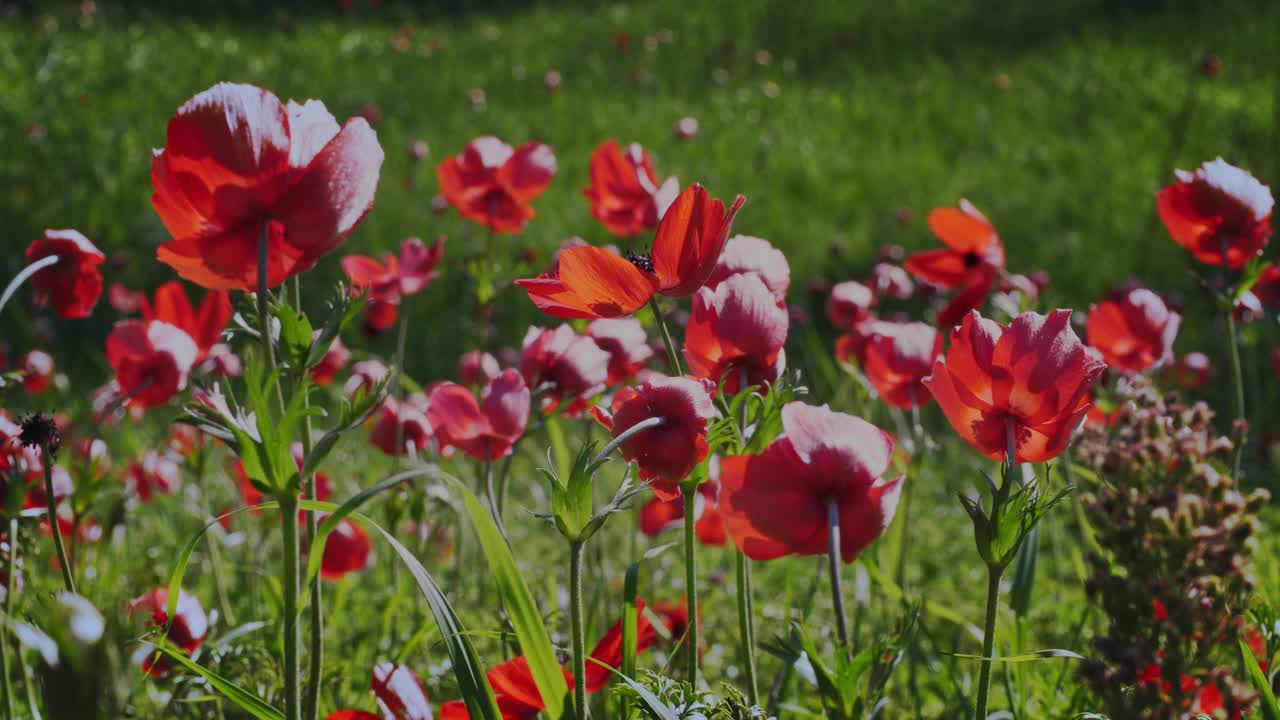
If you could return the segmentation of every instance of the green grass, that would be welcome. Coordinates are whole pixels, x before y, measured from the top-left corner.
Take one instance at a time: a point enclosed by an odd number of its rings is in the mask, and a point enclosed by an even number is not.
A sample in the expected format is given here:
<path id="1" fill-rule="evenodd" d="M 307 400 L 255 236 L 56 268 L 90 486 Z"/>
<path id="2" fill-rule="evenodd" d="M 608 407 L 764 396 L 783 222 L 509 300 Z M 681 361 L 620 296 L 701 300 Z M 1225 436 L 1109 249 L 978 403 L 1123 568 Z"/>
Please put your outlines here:
<path id="1" fill-rule="evenodd" d="M 1004 237 L 1011 270 L 1049 269 L 1056 303 L 1081 308 L 1130 275 L 1186 297 L 1189 319 L 1176 348 L 1205 350 L 1226 370 L 1220 338 L 1179 254 L 1155 219 L 1152 195 L 1179 168 L 1221 155 L 1274 185 L 1279 179 L 1280 3 L 1130 3 L 1078 0 L 1050 3 L 919 2 L 849 3 L 842 1 L 702 4 L 662 1 L 422 12 L 398 5 L 344 16 L 331 9 L 261 9 L 244 2 L 188 20 L 166 8 L 100 3 L 96 17 L 82 21 L 75 3 L 20 10 L 0 24 L 0 216 L 7 249 L 0 270 L 9 277 L 21 268 L 20 250 L 45 227 L 76 227 L 120 259 L 107 278 L 150 289 L 174 276 L 152 253 L 168 237 L 150 206 L 149 159 L 174 108 L 221 79 L 255 83 L 286 97 L 322 99 L 341 120 L 369 103 L 381 110 L 377 131 L 387 155 L 376 206 L 343 251 L 386 252 L 407 235 L 449 235 L 447 273 L 413 304 L 409 371 L 420 382 L 451 376 L 457 355 L 482 341 L 464 260 L 483 252 L 484 233 L 454 214 L 432 215 L 433 165 L 478 134 L 493 133 L 515 143 L 538 137 L 555 147 L 561 168 L 524 236 L 499 240 L 507 259 L 533 249 L 536 261 L 504 260 L 505 279 L 535 273 L 565 237 L 610 242 L 582 199 L 590 150 L 605 138 L 640 141 L 661 171 L 706 184 L 718 197 L 748 196 L 735 230 L 767 238 L 786 251 L 793 269 L 792 303 L 821 318 L 821 298 L 805 292 L 810 280 L 860 278 L 884 242 L 918 250 L 935 244 L 922 220 L 928 209 L 967 197 L 987 213 Z M 993 465 L 953 440 L 940 414 L 930 408 L 924 421 L 942 448 L 909 479 L 917 492 L 908 588 L 972 623 L 980 623 L 985 577 L 955 492 L 972 493 Z M 125 600 L 167 580 L 174 555 L 212 510 L 239 503 L 220 456 L 201 487 L 135 510 L 108 496 L 98 512 L 122 534 L 80 556 L 86 594 L 119 625 Z M 371 707 L 366 690 L 373 663 L 398 656 L 431 616 L 389 548 L 379 547 L 372 569 L 327 591 L 330 638 L 322 707 Z M 1042 570 L 1019 652 L 1060 646 L 1086 654 L 1100 618 L 1086 616 L 1081 548 L 1072 509 L 1064 505 L 1046 521 Z M 220 604 L 208 552 L 198 552 L 187 586 L 219 613 L 210 640 L 246 622 L 279 618 L 274 521 L 240 520 L 241 544 L 223 548 L 220 567 L 231 590 Z M 960 717 L 978 667 L 949 653 L 978 653 L 974 627 L 926 613 L 915 680 L 895 675 L 887 717 Z M 552 532 L 524 511 L 546 512 L 550 503 L 536 473 L 548 440 L 537 435 L 517 462 L 510 524 L 517 553 L 559 647 L 568 647 L 567 622 L 558 599 L 567 560 Z M 476 544 L 446 503 L 435 501 L 426 512 L 466 559 L 428 562 L 490 663 L 502 658 L 496 598 Z M 634 556 L 630 517 L 617 517 L 588 553 L 588 636 L 592 639 L 621 613 L 622 573 Z M 707 677 L 729 681 L 736 669 L 732 556 L 703 550 Z M 99 351 L 113 315 L 104 302 L 91 322 L 54 322 L 52 348 L 79 398 L 110 376 Z M 892 427 L 885 409 L 864 402 L 847 377 L 822 373 L 826 326 L 820 319 L 792 332 L 791 364 L 806 369 L 821 401 Z M 791 559 L 758 566 L 760 640 L 779 632 L 814 584 L 819 561 Z M 1022 667 L 1031 718 L 1093 709 L 1070 671 L 1054 693 L 1064 659 Z M 214 666 L 244 686 L 277 692 L 270 625 L 242 637 Z M 391 473 L 390 462 L 363 449 L 360 435 L 326 463 L 343 499 Z M 428 680 L 433 702 L 455 697 L 440 640 L 429 632 L 405 657 Z M 849 577 L 850 594 L 868 598 L 857 622 L 864 640 L 896 619 L 898 608 L 875 582 Z M 208 703 L 173 705 L 139 680 L 124 689 L 142 717 L 212 717 Z M 545 323 L 520 292 L 505 289 L 496 306 L 501 341 L 515 345 L 530 322 Z M 20 354 L 51 329 L 15 303 L 0 320 L 0 335 Z M 645 597 L 677 601 L 684 592 L 679 551 L 660 555 Z M 120 461 L 162 441 L 163 422 L 109 435 Z M 1264 406 L 1266 329 L 1248 329 L 1251 399 Z M 313 308 L 339 274 L 336 252 L 305 279 Z M 819 576 L 810 627 L 830 628 L 830 600 Z M 370 512 L 394 529 L 411 509 L 393 500 Z M 1258 570 L 1262 587 L 1280 588 L 1280 570 L 1269 552 Z M 1211 50 L 1224 61 L 1221 78 L 1201 79 L 1198 61 Z M 672 128 L 686 114 L 700 120 L 700 135 L 680 142 Z M 352 333 L 348 345 L 389 355 L 392 338 L 363 342 Z M 432 147 L 427 162 L 414 163 L 406 149 L 418 137 Z M 881 541 L 866 557 L 890 574 L 893 563 Z M 545 92 L 541 77 L 552 68 L 564 76 L 558 92 Z M 53 587 L 43 562 L 31 561 L 37 587 Z M 1002 643 L 1016 637 L 1007 607 L 1001 614 Z M 772 679 L 778 663 L 761 658 L 762 687 Z M 1000 669 L 994 706 L 1009 707 Z M 411 32 L 407 52 L 392 46 L 403 27 Z M 485 90 L 483 109 L 467 100 L 471 87 Z M 571 427 L 578 441 L 598 431 L 583 423 Z M 4 404 L 22 410 L 26 401 L 14 394 Z M 45 554 L 43 535 L 26 539 Z M 789 702 L 807 702 L 793 685 Z"/>

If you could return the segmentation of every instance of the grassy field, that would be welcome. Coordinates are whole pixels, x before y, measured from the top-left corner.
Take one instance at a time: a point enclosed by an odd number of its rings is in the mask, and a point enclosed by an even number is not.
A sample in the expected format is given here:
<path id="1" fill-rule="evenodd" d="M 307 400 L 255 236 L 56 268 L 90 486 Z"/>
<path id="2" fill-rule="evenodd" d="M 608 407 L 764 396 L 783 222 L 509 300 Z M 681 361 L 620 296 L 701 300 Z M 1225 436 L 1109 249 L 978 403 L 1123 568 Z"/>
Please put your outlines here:
<path id="1" fill-rule="evenodd" d="M 1069 0 L 1053 3 L 900 0 L 698 4 L 657 0 L 643 3 L 448 3 L 430 11 L 391 2 L 383 7 L 231 2 L 187 16 L 163 3 L 98 3 L 92 15 L 75 3 L 0 3 L 0 221 L 6 241 L 0 273 L 12 277 L 24 263 L 19 252 L 46 227 L 80 229 L 113 257 L 107 278 L 149 290 L 174 276 L 153 254 L 168 236 L 150 205 L 149 151 L 164 144 L 165 123 L 181 102 L 222 79 L 253 83 L 293 99 L 321 98 L 340 120 L 371 107 L 386 158 L 375 208 L 342 250 L 382 253 L 409 236 L 448 235 L 445 272 L 436 285 L 413 301 L 408 374 L 421 384 L 453 375 L 457 357 L 484 337 L 465 261 L 484 252 L 485 232 L 452 212 L 432 213 L 436 164 L 479 134 L 492 133 L 514 143 L 537 137 L 555 147 L 560 169 L 524 235 L 501 238 L 504 279 L 528 276 L 570 235 L 608 242 L 582 196 L 591 149 L 607 137 L 643 143 L 661 173 L 704 183 L 716 197 L 747 196 L 734 230 L 766 238 L 785 251 L 793 269 L 791 301 L 814 319 L 791 334 L 789 355 L 824 401 L 890 428 L 892 419 L 820 355 L 832 335 L 809 283 L 861 277 L 887 242 L 915 250 L 936 244 L 922 220 L 930 208 L 968 198 L 992 219 L 1007 247 L 1010 270 L 1048 269 L 1055 303 L 1081 309 L 1129 276 L 1186 298 L 1187 322 L 1175 348 L 1207 352 L 1225 369 L 1225 350 L 1205 299 L 1155 216 L 1153 193 L 1182 169 L 1220 155 L 1274 186 L 1280 178 L 1280 3 Z M 955 493 L 971 491 L 994 465 L 953 439 L 941 414 L 929 407 L 924 425 L 942 445 L 912 480 L 919 523 L 905 580 L 911 595 L 931 600 L 910 672 L 895 676 L 884 718 L 961 718 L 978 668 L 954 653 L 977 654 L 985 575 Z M 322 708 L 364 707 L 370 667 L 401 656 L 427 678 L 433 702 L 457 696 L 425 606 L 404 570 L 382 546 L 370 571 L 328 590 L 328 656 Z M 223 454 L 215 454 L 201 492 L 180 492 L 122 524 L 129 506 L 109 497 L 115 539 L 84 550 L 85 592 L 99 608 L 120 608 L 142 589 L 167 582 L 175 553 L 215 510 L 239 503 Z M 1065 647 L 1085 654 L 1101 620 L 1084 598 L 1084 554 L 1074 504 L 1047 520 L 1035 602 L 1025 622 L 1001 615 L 1006 652 Z M 210 639 L 280 615 L 270 523 L 236 520 L 239 543 L 196 555 L 187 585 L 218 613 Z M 567 646 L 563 564 L 537 562 L 563 553 L 548 530 L 523 510 L 546 511 L 549 501 L 535 472 L 547 442 L 536 436 L 514 464 L 513 542 L 559 646 Z M 432 566 L 488 660 L 501 658 L 496 599 L 486 566 L 448 504 L 432 502 L 426 516 L 460 549 Z M 99 350 L 113 316 L 104 302 L 89 322 L 39 321 L 15 303 L 0 320 L 0 335 L 18 355 L 44 335 L 79 398 L 110 377 Z M 1094 709 L 1067 660 L 1002 669 L 994 708 L 1015 708 L 1019 719 L 1067 717 Z M 818 558 L 758 566 L 762 639 L 784 631 L 783 618 L 812 602 L 816 628 L 831 624 Z M 737 675 L 732 555 L 705 550 L 707 677 L 732 681 Z M 590 639 L 617 617 L 627 556 L 602 551 L 636 544 L 630 517 L 611 522 L 588 569 Z M 850 574 L 860 638 L 888 628 L 900 612 L 883 579 L 892 574 L 894 544 L 879 543 Z M 271 633 L 255 626 L 211 656 L 218 671 L 247 686 L 274 692 Z M 325 464 L 343 498 L 391 472 L 391 463 L 366 447 L 345 448 Z M 1245 362 L 1257 421 L 1266 421 L 1274 326 L 1249 327 Z M 214 717 L 211 703 L 173 703 L 173 686 L 139 679 L 127 692 L 141 717 Z M 517 289 L 503 288 L 496 304 L 497 337 L 516 345 L 530 323 L 549 324 Z M 678 600 L 684 593 L 679 547 L 658 556 L 646 592 L 655 600 Z M 166 427 L 152 423 L 112 435 L 122 457 L 160 443 Z M 306 278 L 313 308 L 341 273 L 336 252 Z M 1275 542 L 1266 538 L 1257 575 L 1264 590 L 1280 588 Z M 394 500 L 370 512 L 389 527 L 399 526 L 411 509 Z M 364 339 L 346 338 L 357 351 L 389 355 L 394 338 Z M 698 136 L 682 141 L 674 127 L 686 115 L 699 120 Z M 1222 74 L 1210 80 L 1200 70 L 1206 53 L 1220 57 Z M 407 150 L 417 138 L 429 143 L 429 158 L 416 162 Z M 781 717 L 810 717 L 813 707 L 785 706 Z M 570 429 L 575 441 L 600 432 L 581 422 Z M 780 664 L 767 658 L 760 676 L 771 681 Z M 553 92 L 543 80 L 554 69 L 563 80 Z M 1225 372 L 1209 391 L 1225 399 Z"/>

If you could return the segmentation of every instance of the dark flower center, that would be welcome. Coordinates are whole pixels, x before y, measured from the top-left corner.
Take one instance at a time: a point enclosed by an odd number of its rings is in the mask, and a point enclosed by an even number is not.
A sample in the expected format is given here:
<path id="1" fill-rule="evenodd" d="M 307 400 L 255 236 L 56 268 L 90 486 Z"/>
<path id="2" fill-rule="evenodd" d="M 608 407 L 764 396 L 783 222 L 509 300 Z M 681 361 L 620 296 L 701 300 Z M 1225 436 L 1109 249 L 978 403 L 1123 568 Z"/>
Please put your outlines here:
<path id="1" fill-rule="evenodd" d="M 638 254 L 630 251 L 625 258 L 638 268 L 648 273 L 654 273 L 654 264 L 651 255 L 647 254 Z"/>
<path id="2" fill-rule="evenodd" d="M 47 447 L 50 457 L 55 455 L 60 446 L 61 436 L 56 424 L 52 417 L 44 413 L 37 413 L 20 420 L 21 431 L 18 440 L 21 444 L 32 448 Z"/>
<path id="3" fill-rule="evenodd" d="M 977 267 L 982 263 L 982 259 L 980 255 L 973 251 L 969 251 L 963 254 L 963 260 L 964 266 L 968 269 L 972 269 Z"/>

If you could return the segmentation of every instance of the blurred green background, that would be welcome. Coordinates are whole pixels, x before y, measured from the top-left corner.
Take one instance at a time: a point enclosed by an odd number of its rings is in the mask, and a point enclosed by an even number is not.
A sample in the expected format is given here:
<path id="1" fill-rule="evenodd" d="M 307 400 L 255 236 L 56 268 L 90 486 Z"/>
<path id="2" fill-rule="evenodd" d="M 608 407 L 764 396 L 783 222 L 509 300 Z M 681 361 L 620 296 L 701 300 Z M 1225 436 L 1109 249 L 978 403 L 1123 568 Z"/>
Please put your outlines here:
<path id="1" fill-rule="evenodd" d="M 168 238 L 150 205 L 149 150 L 163 144 L 166 121 L 185 99 L 223 79 L 254 83 L 287 98 L 320 98 L 342 120 L 363 110 L 373 118 L 387 157 L 374 210 L 341 251 L 325 260 L 305 281 L 314 304 L 338 277 L 341 252 L 386 252 L 407 236 L 449 236 L 447 270 L 437 286 L 413 299 L 410 372 L 421 380 L 450 373 L 458 354 L 481 339 L 464 260 L 483 252 L 484 232 L 451 212 L 433 215 L 434 165 L 479 134 L 494 133 L 515 144 L 535 137 L 554 145 L 561 167 L 525 235 L 502 238 L 504 279 L 539 271 L 559 242 L 575 234 L 595 243 L 613 241 L 591 217 L 582 193 L 591 149 L 606 137 L 643 143 L 661 173 L 705 183 L 718 197 L 748 196 L 735 230 L 768 238 L 788 253 L 795 278 L 791 300 L 820 317 L 820 305 L 803 290 L 811 280 L 861 278 L 883 242 L 918 249 L 935 244 L 922 219 L 930 208 L 968 197 L 994 221 L 1007 246 L 1011 271 L 1050 270 L 1055 302 L 1081 308 L 1130 275 L 1187 297 L 1188 324 L 1176 348 L 1210 350 L 1225 369 L 1217 330 L 1204 321 L 1208 304 L 1155 217 L 1152 194 L 1180 168 L 1221 155 L 1271 183 L 1279 176 L 1280 3 L 1069 0 L 1047 3 L 918 0 L 706 3 L 672 0 L 638 3 L 385 3 L 221 2 L 193 10 L 181 2 L 0 4 L 0 216 L 7 249 L 0 270 L 11 277 L 22 265 L 21 250 L 46 227 L 77 227 L 114 257 L 107 279 L 150 290 L 175 274 L 154 260 L 153 248 Z M 87 323 L 54 322 L 54 355 L 77 376 L 100 382 L 109 375 L 97 351 L 115 316 L 104 301 Z M 494 306 L 502 340 L 516 344 L 529 322 L 543 322 L 522 294 L 507 287 Z M 20 354 L 41 328 L 12 308 L 0 322 L 0 333 Z M 681 142 L 673 127 L 685 115 L 699 120 L 699 135 Z M 420 138 L 431 148 L 425 161 L 413 161 L 407 148 Z M 1220 57 L 1220 76 L 1204 77 L 1203 57 Z M 557 91 L 543 85 L 552 69 L 562 77 Z M 394 339 L 382 338 L 370 347 L 387 350 Z"/>

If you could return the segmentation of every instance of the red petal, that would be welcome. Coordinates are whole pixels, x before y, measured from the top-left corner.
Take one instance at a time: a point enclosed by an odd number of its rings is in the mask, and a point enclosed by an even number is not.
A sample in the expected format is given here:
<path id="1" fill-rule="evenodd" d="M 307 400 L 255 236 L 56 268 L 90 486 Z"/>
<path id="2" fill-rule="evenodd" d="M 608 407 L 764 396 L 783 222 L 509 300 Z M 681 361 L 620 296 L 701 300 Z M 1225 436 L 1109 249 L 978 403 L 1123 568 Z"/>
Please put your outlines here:
<path id="1" fill-rule="evenodd" d="M 933 232 L 944 244 L 961 253 L 972 252 L 984 255 L 985 249 L 997 238 L 994 227 L 983 218 L 956 208 L 936 208 L 929 213 L 927 223 Z"/>
<path id="2" fill-rule="evenodd" d="M 657 280 L 616 253 L 602 248 L 585 246 L 567 249 L 561 253 L 557 278 L 543 277 L 531 280 L 517 280 L 516 284 L 524 288 L 533 302 L 543 311 L 553 316 L 565 318 L 586 318 L 619 317 L 631 314 L 645 305 L 657 290 Z"/>
<path id="3" fill-rule="evenodd" d="M 516 149 L 514 153 L 498 170 L 496 174 L 497 181 L 509 190 L 512 195 L 522 202 L 529 202 L 542 193 L 549 184 L 557 171 L 557 164 L 554 152 L 550 146 L 536 141 L 531 141 Z"/>
<path id="4" fill-rule="evenodd" d="M 371 686 L 380 709 L 386 720 L 432 720 L 432 714 L 425 687 L 420 678 L 407 666 L 386 662 L 378 664 L 374 669 Z"/>

